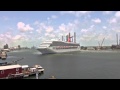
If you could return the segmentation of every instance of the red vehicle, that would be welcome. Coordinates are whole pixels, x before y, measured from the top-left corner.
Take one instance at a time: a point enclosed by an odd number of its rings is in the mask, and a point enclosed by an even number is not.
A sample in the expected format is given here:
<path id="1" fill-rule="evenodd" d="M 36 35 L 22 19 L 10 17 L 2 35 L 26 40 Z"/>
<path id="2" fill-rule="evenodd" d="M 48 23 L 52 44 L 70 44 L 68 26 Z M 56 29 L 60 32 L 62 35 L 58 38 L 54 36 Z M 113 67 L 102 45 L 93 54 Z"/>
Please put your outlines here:
<path id="1" fill-rule="evenodd" d="M 8 79 L 21 78 L 23 77 L 22 68 L 22 66 L 20 65 L 8 65 L 6 66 L 0 66 L 0 79 Z"/>

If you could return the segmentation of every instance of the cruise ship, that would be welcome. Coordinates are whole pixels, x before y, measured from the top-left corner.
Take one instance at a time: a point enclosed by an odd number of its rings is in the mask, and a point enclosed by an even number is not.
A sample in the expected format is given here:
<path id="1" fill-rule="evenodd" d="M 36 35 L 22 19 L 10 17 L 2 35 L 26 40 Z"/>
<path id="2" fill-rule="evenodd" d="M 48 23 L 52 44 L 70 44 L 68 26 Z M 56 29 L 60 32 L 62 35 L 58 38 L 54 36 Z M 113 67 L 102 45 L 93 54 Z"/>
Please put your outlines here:
<path id="1" fill-rule="evenodd" d="M 78 43 L 76 43 L 76 34 L 74 31 L 74 36 L 70 36 L 70 32 L 69 35 L 66 36 L 66 41 L 63 41 L 63 35 L 62 37 L 62 41 L 58 40 L 52 40 L 46 41 L 41 44 L 40 45 L 40 46 L 36 49 L 42 53 L 40 54 L 51 54 L 60 53 L 71 52 L 80 51 L 80 44 Z M 74 42 L 73 40 L 74 37 Z"/>

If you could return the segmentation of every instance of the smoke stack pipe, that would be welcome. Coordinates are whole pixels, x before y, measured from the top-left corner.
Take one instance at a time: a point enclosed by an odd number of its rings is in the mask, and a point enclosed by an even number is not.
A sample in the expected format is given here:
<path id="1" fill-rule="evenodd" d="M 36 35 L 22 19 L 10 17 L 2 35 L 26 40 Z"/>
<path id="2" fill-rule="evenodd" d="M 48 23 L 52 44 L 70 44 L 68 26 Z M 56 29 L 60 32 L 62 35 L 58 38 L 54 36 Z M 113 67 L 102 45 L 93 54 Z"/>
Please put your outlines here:
<path id="1" fill-rule="evenodd" d="M 120 38 L 119 40 L 119 46 L 120 44 Z"/>
<path id="2" fill-rule="evenodd" d="M 63 35 L 62 37 L 62 42 L 63 40 Z"/>
<path id="3" fill-rule="evenodd" d="M 74 43 L 76 43 L 76 33 L 74 31 Z"/>
<path id="4" fill-rule="evenodd" d="M 119 46 L 120 44 L 120 35 L 119 37 Z"/>
<path id="5" fill-rule="evenodd" d="M 118 46 L 118 34 L 116 34 L 117 44 Z"/>
<path id="6" fill-rule="evenodd" d="M 66 43 L 68 40 L 68 35 L 66 35 Z"/>
<path id="7" fill-rule="evenodd" d="M 72 37 L 72 43 L 73 41 L 73 35 Z"/>
<path id="8" fill-rule="evenodd" d="M 118 37 L 118 46 L 119 44 L 119 35 L 117 35 Z"/>
<path id="9" fill-rule="evenodd" d="M 68 38 L 68 42 L 71 42 L 70 35 L 70 34 L 69 32 Z"/>

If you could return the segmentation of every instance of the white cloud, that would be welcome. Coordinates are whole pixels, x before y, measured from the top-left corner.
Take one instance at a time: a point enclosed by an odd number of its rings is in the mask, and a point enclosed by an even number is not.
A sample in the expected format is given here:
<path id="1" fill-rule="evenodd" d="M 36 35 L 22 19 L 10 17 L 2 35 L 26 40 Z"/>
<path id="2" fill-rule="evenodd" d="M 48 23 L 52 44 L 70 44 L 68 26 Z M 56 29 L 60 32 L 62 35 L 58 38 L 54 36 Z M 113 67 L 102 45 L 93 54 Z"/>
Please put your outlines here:
<path id="1" fill-rule="evenodd" d="M 111 33 L 109 33 L 106 37 L 105 35 L 105 40 L 114 40 L 114 39 Z"/>
<path id="2" fill-rule="evenodd" d="M 45 37 L 46 35 L 48 39 L 50 36 L 50 38 L 54 38 L 56 36 L 53 34 L 45 33 Z"/>
<path id="3" fill-rule="evenodd" d="M 94 32 L 95 34 L 94 26 L 96 25 L 92 25 L 88 28 L 84 29 L 85 28 L 81 29 L 80 33 L 82 33 L 86 35 L 91 35 L 89 36 L 93 35 Z"/>
<path id="4" fill-rule="evenodd" d="M 85 15 L 91 13 L 93 11 L 63 11 L 59 12 L 63 15 L 66 14 L 76 15 L 74 16 L 78 17 L 82 15 Z"/>
<path id="5" fill-rule="evenodd" d="M 3 16 L 3 18 L 5 21 L 9 20 L 9 18 L 5 16 Z"/>
<path id="6" fill-rule="evenodd" d="M 35 25 L 39 25 L 39 21 L 35 21 L 34 24 Z"/>
<path id="7" fill-rule="evenodd" d="M 12 37 L 11 32 L 6 32 L 3 36 L 7 39 L 11 39 Z"/>
<path id="8" fill-rule="evenodd" d="M 59 29 L 65 32 L 66 31 L 66 27 L 65 24 L 61 24 L 59 27 Z"/>
<path id="9" fill-rule="evenodd" d="M 76 25 L 80 25 L 78 24 L 80 23 L 78 19 L 77 19 L 72 22 Z"/>
<path id="10" fill-rule="evenodd" d="M 98 18 L 94 19 L 91 20 L 96 23 L 101 23 L 101 20 Z"/>
<path id="11" fill-rule="evenodd" d="M 62 11 L 60 12 L 62 15 L 67 14 L 75 14 L 75 11 Z"/>
<path id="12" fill-rule="evenodd" d="M 42 31 L 43 29 L 44 31 L 45 25 L 41 23 L 41 24 L 38 25 L 38 29 L 36 31 L 40 34 Z"/>
<path id="13" fill-rule="evenodd" d="M 12 36 L 10 35 L 5 35 L 7 39 L 8 37 L 10 40 Z"/>
<path id="14" fill-rule="evenodd" d="M 24 32 L 33 30 L 33 28 L 29 26 L 31 25 L 28 24 L 26 25 L 22 22 L 18 22 L 17 26 L 20 31 Z"/>
<path id="15" fill-rule="evenodd" d="M 104 26 L 103 25 L 103 29 L 106 29 L 108 27 Z"/>
<path id="16" fill-rule="evenodd" d="M 89 31 L 87 29 L 83 29 L 82 28 L 81 32 L 85 33 Z"/>
<path id="17" fill-rule="evenodd" d="M 10 32 L 6 32 L 5 34 L 0 34 L 0 40 L 3 42 L 11 42 L 12 36 Z"/>
<path id="18" fill-rule="evenodd" d="M 51 17 L 52 19 L 56 19 L 58 17 L 56 15 L 52 15 Z"/>
<path id="19" fill-rule="evenodd" d="M 23 33 L 24 34 L 20 34 L 13 36 L 12 37 L 13 42 L 14 41 L 18 41 L 21 40 L 25 41 L 29 39 L 28 35 L 27 35 Z"/>
<path id="20" fill-rule="evenodd" d="M 1 41 L 5 38 L 0 37 L 0 41 Z"/>
<path id="21" fill-rule="evenodd" d="M 15 35 L 14 36 L 13 32 L 5 32 L 4 34 L 0 34 L 0 48 L 4 48 L 2 47 L 6 44 L 8 44 L 10 48 L 11 47 L 18 45 L 22 45 L 20 46 L 25 45 L 27 44 L 23 42 L 27 42 L 31 41 L 31 35 L 27 35 L 23 33 Z M 34 38 L 33 36 L 32 38 Z M 1 42 L 2 42 L 2 43 L 1 44 Z"/>
<path id="22" fill-rule="evenodd" d="M 60 32 L 62 33 L 66 33 L 73 32 L 77 27 L 78 29 L 79 24 L 78 26 L 78 22 L 74 21 L 75 22 L 71 23 L 70 22 L 67 24 L 62 23 L 58 28 L 58 30 L 62 31 Z"/>
<path id="23" fill-rule="evenodd" d="M 37 28 L 36 32 L 40 33 L 38 34 L 43 34 L 43 32 L 45 36 L 49 36 L 47 37 L 43 37 L 45 38 L 52 37 L 50 38 L 55 37 L 56 38 L 60 37 L 60 35 L 61 33 L 65 35 L 69 33 L 70 31 L 71 33 L 75 31 L 73 30 L 77 30 L 75 29 L 79 27 L 79 20 L 74 20 L 72 23 L 70 22 L 66 24 L 63 23 L 58 26 L 59 27 L 54 27 L 51 25 L 44 23 L 46 22 L 42 23 L 43 22 L 39 23 L 38 21 L 35 22 L 35 26 L 36 24 L 38 28 Z"/>
<path id="24" fill-rule="evenodd" d="M 75 16 L 78 17 L 82 15 L 85 15 L 91 13 L 91 11 L 76 11 Z"/>
<path id="25" fill-rule="evenodd" d="M 99 41 L 101 41 L 107 36 L 105 35 L 101 33 L 101 34 L 98 35 L 98 38 L 95 38 Z"/>
<path id="26" fill-rule="evenodd" d="M 21 35 L 17 35 L 12 38 L 14 40 L 18 40 L 22 39 L 22 36 Z"/>
<path id="27" fill-rule="evenodd" d="M 40 23 L 38 24 L 39 28 L 40 29 L 45 29 L 47 25 L 44 23 Z"/>
<path id="28" fill-rule="evenodd" d="M 53 16 L 47 17 L 48 23 L 52 22 L 50 21 L 57 18 L 59 17 L 55 15 L 51 15 Z"/>
<path id="29" fill-rule="evenodd" d="M 115 13 L 116 18 L 117 17 L 120 17 L 120 11 L 119 11 Z"/>
<path id="30" fill-rule="evenodd" d="M 107 15 L 112 13 L 112 11 L 103 11 L 103 14 L 107 14 Z"/>
<path id="31" fill-rule="evenodd" d="M 36 30 L 40 35 L 42 30 L 40 29 L 39 29 Z"/>
<path id="32" fill-rule="evenodd" d="M 118 28 L 113 28 L 112 30 L 116 32 L 120 32 L 120 29 Z"/>
<path id="33" fill-rule="evenodd" d="M 49 16 L 47 19 L 48 20 L 50 20 Z"/>
<path id="34" fill-rule="evenodd" d="M 53 30 L 54 32 L 54 30 L 53 26 L 49 25 L 46 24 L 42 22 L 43 23 L 41 23 L 37 21 L 33 24 L 37 25 L 38 29 L 36 30 L 39 34 L 40 33 L 44 30 L 48 33 L 51 33 Z"/>
<path id="35" fill-rule="evenodd" d="M 46 28 L 46 32 L 49 33 L 53 31 L 54 30 L 52 26 L 47 26 Z"/>
<path id="36" fill-rule="evenodd" d="M 106 35 L 102 33 L 101 33 L 96 36 L 98 37 L 94 39 L 99 42 L 101 44 L 104 38 L 104 42 L 102 43 L 104 43 L 110 40 L 114 40 L 114 39 L 111 33 L 110 33 Z"/>
<path id="37" fill-rule="evenodd" d="M 30 33 L 32 34 L 34 32 L 31 31 Z"/>
<path id="38" fill-rule="evenodd" d="M 95 38 L 96 34 L 97 33 L 91 33 L 93 34 L 89 33 L 86 33 L 88 34 L 83 34 L 81 38 L 80 36 L 80 40 L 89 42 L 90 41 Z"/>
<path id="39" fill-rule="evenodd" d="M 96 25 L 91 25 L 90 28 L 92 28 Z"/>
<path id="40" fill-rule="evenodd" d="M 11 42 L 11 38 L 12 36 L 10 32 L 6 32 L 2 34 L 0 34 L 0 43 L 4 43 Z"/>
<path id="41" fill-rule="evenodd" d="M 4 34 L 0 34 L 0 40 L 4 40 L 5 35 Z"/>
<path id="42" fill-rule="evenodd" d="M 90 13 L 90 11 L 79 11 L 79 13 L 86 14 L 86 13 Z"/>
<path id="43" fill-rule="evenodd" d="M 80 28 L 80 24 L 79 20 L 75 19 L 77 20 L 73 20 L 73 22 L 69 22 L 66 24 L 63 23 L 58 26 L 58 28 L 54 31 L 54 35 L 55 34 L 57 39 L 59 39 L 60 38 L 61 40 L 61 36 L 67 37 L 66 36 L 70 31 L 72 37 L 75 31 L 76 33 L 76 30 L 80 29 L 79 26 Z M 64 40 L 65 40 L 65 39 L 64 38 Z"/>
<path id="44" fill-rule="evenodd" d="M 109 20 L 109 23 L 117 23 L 117 22 L 116 18 L 113 18 Z"/>
<path id="45" fill-rule="evenodd" d="M 43 38 L 39 37 L 37 39 L 39 40 Z"/>
<path id="46" fill-rule="evenodd" d="M 60 13 L 65 14 L 75 14 L 73 15 L 80 14 L 84 14 L 92 12 L 90 11 L 63 11 Z"/>

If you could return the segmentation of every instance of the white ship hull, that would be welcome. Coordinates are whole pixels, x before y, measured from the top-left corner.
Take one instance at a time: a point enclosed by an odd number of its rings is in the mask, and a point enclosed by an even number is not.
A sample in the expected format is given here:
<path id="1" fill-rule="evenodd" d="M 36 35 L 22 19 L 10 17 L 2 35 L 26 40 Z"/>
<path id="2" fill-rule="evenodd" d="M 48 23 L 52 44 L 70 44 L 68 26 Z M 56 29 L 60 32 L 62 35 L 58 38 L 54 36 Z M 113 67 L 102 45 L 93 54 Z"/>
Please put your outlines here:
<path id="1" fill-rule="evenodd" d="M 47 48 L 38 48 L 37 50 L 41 52 L 41 54 L 51 54 L 60 53 L 73 52 L 80 51 L 80 49 L 61 49 L 59 50 Z"/>
<path id="2" fill-rule="evenodd" d="M 41 52 L 41 54 L 53 54 L 57 52 L 53 52 L 55 51 L 48 49 L 50 48 L 38 48 L 37 50 Z"/>

